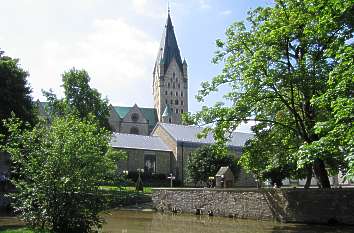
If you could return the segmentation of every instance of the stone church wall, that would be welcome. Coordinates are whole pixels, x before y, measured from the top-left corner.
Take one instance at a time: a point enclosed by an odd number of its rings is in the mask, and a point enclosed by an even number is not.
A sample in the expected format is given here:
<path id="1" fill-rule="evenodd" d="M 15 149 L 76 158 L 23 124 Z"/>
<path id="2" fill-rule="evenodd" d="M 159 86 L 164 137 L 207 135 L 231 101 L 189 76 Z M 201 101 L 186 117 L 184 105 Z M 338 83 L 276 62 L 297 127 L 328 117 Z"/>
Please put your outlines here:
<path id="1" fill-rule="evenodd" d="M 147 150 L 131 149 L 119 149 L 127 152 L 128 156 L 127 160 L 122 160 L 118 162 L 118 170 L 121 172 L 125 170 L 136 172 L 138 168 L 139 169 L 143 169 L 144 167 L 144 155 L 147 154 L 152 154 L 156 155 L 156 173 L 161 174 L 169 175 L 170 174 L 170 170 L 171 156 L 172 158 L 171 152 L 163 151 L 151 151 Z"/>

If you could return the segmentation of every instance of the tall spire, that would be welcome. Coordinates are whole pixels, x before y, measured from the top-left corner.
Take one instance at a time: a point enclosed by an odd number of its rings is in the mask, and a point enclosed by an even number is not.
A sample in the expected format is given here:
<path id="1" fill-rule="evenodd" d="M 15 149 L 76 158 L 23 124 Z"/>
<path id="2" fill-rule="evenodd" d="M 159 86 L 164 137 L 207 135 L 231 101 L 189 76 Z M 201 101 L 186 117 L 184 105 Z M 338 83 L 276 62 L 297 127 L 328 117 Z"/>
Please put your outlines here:
<path id="1" fill-rule="evenodd" d="M 161 64 L 165 65 L 164 66 L 164 71 L 166 72 L 169 65 L 174 57 L 176 61 L 181 70 L 183 70 L 182 60 L 181 57 L 180 52 L 175 35 L 174 30 L 174 29 L 170 15 L 170 10 L 168 7 L 168 15 L 165 27 L 163 33 L 158 54 L 157 56 L 156 65 Z"/>

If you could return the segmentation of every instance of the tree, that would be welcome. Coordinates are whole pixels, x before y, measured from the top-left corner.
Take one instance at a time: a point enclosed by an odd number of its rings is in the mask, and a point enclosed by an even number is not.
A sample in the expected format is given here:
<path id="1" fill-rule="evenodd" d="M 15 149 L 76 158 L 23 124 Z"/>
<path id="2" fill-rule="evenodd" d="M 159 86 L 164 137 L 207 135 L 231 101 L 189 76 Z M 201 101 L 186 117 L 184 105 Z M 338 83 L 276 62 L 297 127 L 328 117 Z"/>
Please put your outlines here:
<path id="1" fill-rule="evenodd" d="M 203 107 L 202 111 L 192 116 L 193 120 L 198 123 L 215 123 L 214 136 L 220 145 L 226 141 L 225 131 L 231 132 L 242 122 L 252 120 L 256 122 L 255 130 L 256 134 L 249 146 L 249 152 L 241 162 L 249 171 L 254 170 L 265 171 L 274 168 L 296 165 L 297 170 L 294 175 L 305 172 L 308 185 L 313 172 L 321 187 L 326 188 L 330 187 L 326 166 L 336 171 L 343 158 L 337 157 L 330 153 L 304 153 L 303 149 L 322 138 L 315 128 L 316 123 L 330 118 L 328 111 L 314 105 L 311 101 L 326 92 L 330 73 L 341 61 L 328 51 L 336 51 L 353 37 L 352 17 L 353 9 L 353 4 L 351 0 L 301 0 L 297 1 L 285 0 L 276 0 L 273 7 L 258 8 L 250 12 L 246 22 L 236 22 L 227 29 L 226 36 L 226 41 L 217 40 L 218 51 L 213 62 L 226 62 L 223 71 L 210 82 L 204 82 L 198 96 L 199 102 L 222 85 L 228 85 L 231 90 L 224 96 L 227 101 L 231 102 L 231 107 L 218 103 L 212 107 Z M 258 164 L 249 162 L 259 155 L 254 153 L 261 144 L 256 142 L 263 138 L 273 138 L 270 142 L 273 147 L 261 154 L 269 161 L 280 161 L 275 163 Z M 271 154 L 277 148 L 281 149 L 279 153 Z"/>
<path id="2" fill-rule="evenodd" d="M 0 134 L 7 135 L 6 129 L 2 123 L 2 120 L 6 119 L 11 117 L 11 113 L 13 113 L 24 121 L 26 121 L 32 124 L 34 122 L 33 105 L 32 106 L 31 90 L 27 82 L 28 73 L 22 69 L 19 65 L 18 59 L 14 59 L 8 56 L 4 56 L 4 52 L 0 51 L 0 118 Z"/>
<path id="3" fill-rule="evenodd" d="M 101 94 L 95 89 L 91 88 L 89 85 L 90 78 L 88 74 L 85 70 L 78 70 L 73 68 L 62 75 L 63 84 L 65 97 L 62 99 L 58 99 L 51 91 L 47 92 L 43 92 L 46 97 L 49 104 L 49 108 L 48 110 L 52 116 L 53 115 L 61 116 L 67 114 L 75 114 L 81 119 L 85 119 L 91 114 L 95 116 L 100 126 L 109 129 L 109 125 L 108 120 L 109 112 L 108 99 L 101 99 Z"/>
<path id="4" fill-rule="evenodd" d="M 235 176 L 235 178 L 239 171 L 237 164 L 236 158 L 231 155 L 223 155 L 219 153 L 217 149 L 212 145 L 206 145 L 208 146 L 203 146 L 199 148 L 192 152 L 188 158 L 187 165 L 187 175 L 189 182 L 196 184 L 199 182 L 207 182 L 209 177 L 214 177 L 218 171 L 222 166 L 229 166 L 233 172 Z"/>
<path id="5" fill-rule="evenodd" d="M 337 159 L 340 163 L 337 164 L 348 179 L 354 179 L 354 101 L 353 97 L 354 83 L 354 48 L 353 44 L 346 44 L 336 51 L 328 51 L 335 55 L 338 62 L 338 64 L 330 74 L 328 82 L 328 88 L 325 93 L 313 100 L 313 103 L 321 109 L 330 111 L 330 117 L 322 121 L 317 122 L 315 126 L 316 133 L 322 137 L 319 140 L 308 145 L 304 145 L 301 149 L 301 155 L 305 157 L 312 156 L 319 153 L 324 154 L 330 154 Z"/>
<path id="6" fill-rule="evenodd" d="M 24 221 L 33 227 L 45 228 L 55 232 L 90 232 L 100 226 L 102 221 L 98 214 L 104 207 L 105 201 L 99 190 L 99 183 L 115 171 L 117 158 L 110 148 L 109 142 L 111 138 L 111 133 L 102 128 L 97 128 L 96 119 L 79 120 L 76 116 L 68 115 L 67 116 L 53 119 L 50 125 L 40 122 L 32 129 L 23 129 L 21 121 L 15 118 L 8 120 L 6 124 L 10 133 L 6 145 L 3 149 L 9 153 L 13 162 L 13 169 L 16 169 L 16 176 L 11 177 L 11 180 L 16 187 L 17 192 L 12 193 L 14 209 Z"/>

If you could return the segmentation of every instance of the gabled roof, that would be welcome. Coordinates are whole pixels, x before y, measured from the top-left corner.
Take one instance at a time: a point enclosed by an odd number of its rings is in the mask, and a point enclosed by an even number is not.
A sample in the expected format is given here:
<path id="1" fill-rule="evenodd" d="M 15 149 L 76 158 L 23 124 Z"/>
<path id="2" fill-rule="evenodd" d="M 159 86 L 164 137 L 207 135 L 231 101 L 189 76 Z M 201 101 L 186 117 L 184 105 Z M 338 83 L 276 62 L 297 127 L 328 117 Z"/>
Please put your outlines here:
<path id="1" fill-rule="evenodd" d="M 166 73 L 167 69 L 173 58 L 175 58 L 176 61 L 182 72 L 183 70 L 183 66 L 179 48 L 177 42 L 174 31 L 170 15 L 168 12 L 168 16 L 161 40 L 159 49 L 156 61 L 155 67 L 156 69 L 156 65 L 163 64 Z"/>
<path id="2" fill-rule="evenodd" d="M 156 109 L 152 108 L 142 108 L 138 107 L 141 111 L 148 122 L 149 128 L 152 129 L 154 128 L 158 120 Z M 113 107 L 113 108 L 122 120 L 125 116 L 126 116 L 132 107 L 116 106 Z"/>
<path id="3" fill-rule="evenodd" d="M 112 136 L 111 142 L 110 142 L 112 147 L 115 148 L 137 149 L 151 150 L 164 151 L 171 151 L 168 147 L 160 138 L 161 137 L 151 136 L 147 136 L 131 134 L 115 133 Z"/>
<path id="4" fill-rule="evenodd" d="M 172 124 L 162 123 L 158 123 L 158 126 L 162 127 L 177 143 L 177 144 L 183 142 L 183 143 L 206 144 L 211 144 L 215 143 L 212 133 L 208 133 L 207 138 L 198 138 L 197 135 L 205 128 L 197 126 L 191 126 Z M 247 140 L 253 137 L 253 133 L 239 132 L 235 131 L 230 141 L 226 144 L 231 147 L 243 147 Z"/>

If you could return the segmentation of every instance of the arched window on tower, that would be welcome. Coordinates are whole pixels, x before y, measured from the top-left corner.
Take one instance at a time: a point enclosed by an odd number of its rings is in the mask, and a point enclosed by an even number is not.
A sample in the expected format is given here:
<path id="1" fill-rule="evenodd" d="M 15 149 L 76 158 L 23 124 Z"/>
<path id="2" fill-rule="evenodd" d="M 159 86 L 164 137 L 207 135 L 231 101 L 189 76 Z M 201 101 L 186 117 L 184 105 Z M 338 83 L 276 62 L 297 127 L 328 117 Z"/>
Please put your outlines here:
<path id="1" fill-rule="evenodd" d="M 133 126 L 132 128 L 131 126 L 130 133 L 131 134 L 135 134 L 139 135 L 139 129 L 137 127 Z"/>

